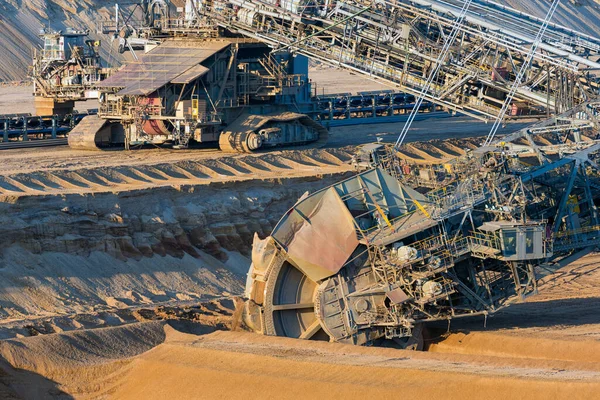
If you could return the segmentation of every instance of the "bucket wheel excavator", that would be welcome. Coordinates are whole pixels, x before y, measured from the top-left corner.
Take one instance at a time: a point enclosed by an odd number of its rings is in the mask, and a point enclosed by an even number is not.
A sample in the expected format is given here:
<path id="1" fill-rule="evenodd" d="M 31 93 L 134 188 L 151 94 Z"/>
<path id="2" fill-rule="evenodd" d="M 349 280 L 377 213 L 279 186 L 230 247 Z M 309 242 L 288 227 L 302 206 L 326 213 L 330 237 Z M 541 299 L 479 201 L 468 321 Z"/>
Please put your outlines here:
<path id="1" fill-rule="evenodd" d="M 438 187 L 412 186 L 406 182 L 415 182 L 413 174 L 400 166 L 398 150 L 405 138 L 416 110 L 434 81 L 452 43 L 457 36 L 471 1 L 466 1 L 444 47 L 398 140 L 385 156 L 380 156 L 376 167 L 309 195 L 305 194 L 281 219 L 269 237 L 262 240 L 255 235 L 246 289 L 245 321 L 250 328 L 263 334 L 365 345 L 388 339 L 405 348 L 422 347 L 422 329 L 424 323 L 477 315 L 489 315 L 536 292 L 538 279 L 550 261 L 579 249 L 600 244 L 600 222 L 596 205 L 600 199 L 597 154 L 600 149 L 598 120 L 600 102 L 582 103 L 560 115 L 495 142 L 494 137 L 532 59 L 557 5 L 554 0 L 546 17 L 487 138 L 482 146 L 437 169 L 444 172 Z M 539 146 L 547 133 L 557 134 L 558 142 Z"/>
<path id="2" fill-rule="evenodd" d="M 535 293 L 538 279 L 551 271 L 552 261 L 586 247 L 600 245 L 600 229 L 597 206 L 600 201 L 597 140 L 574 141 L 581 132 L 578 127 L 568 127 L 559 122 L 532 130 L 542 136 L 535 138 L 525 131 L 510 136 L 511 141 L 477 149 L 441 167 L 447 172 L 439 187 L 413 187 L 405 182 L 416 182 L 420 172 L 415 168 L 406 175 L 393 161 L 394 154 L 382 160 L 379 166 L 309 195 L 305 194 L 281 219 L 269 237 L 262 239 L 255 235 L 246 289 L 245 321 L 252 330 L 268 335 L 356 344 L 377 344 L 387 339 L 404 348 L 419 349 L 422 345 L 422 330 L 425 323 L 479 315 L 490 315 Z M 570 138 L 566 143 L 543 145 L 553 128 Z M 585 125 L 591 126 L 600 106 L 596 103 Z M 586 137 L 596 138 L 597 128 Z"/>

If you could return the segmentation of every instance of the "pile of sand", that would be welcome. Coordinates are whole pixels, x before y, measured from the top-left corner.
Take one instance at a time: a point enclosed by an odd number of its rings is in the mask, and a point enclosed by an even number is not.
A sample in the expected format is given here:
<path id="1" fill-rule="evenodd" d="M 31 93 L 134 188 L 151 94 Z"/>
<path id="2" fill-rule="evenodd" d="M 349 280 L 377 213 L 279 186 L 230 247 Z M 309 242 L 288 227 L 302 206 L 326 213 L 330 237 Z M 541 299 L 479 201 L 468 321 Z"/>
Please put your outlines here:
<path id="1" fill-rule="evenodd" d="M 4 387 L 4 392 L 19 398 L 63 398 L 65 389 L 71 395 L 93 394 L 97 396 L 105 392 L 110 392 L 114 385 L 118 383 L 131 358 L 151 349 L 164 341 L 165 337 L 163 327 L 165 322 L 152 322 L 140 324 L 133 324 L 121 327 L 33 337 L 22 340 L 17 339 L 0 342 L 0 354 L 4 360 L 2 367 L 4 373 L 0 380 Z"/>
<path id="2" fill-rule="evenodd" d="M 345 172 L 353 169 L 349 164 L 354 148 L 342 149 L 316 149 L 288 151 L 268 152 L 253 155 L 233 155 L 214 151 L 210 156 L 201 150 L 175 154 L 166 150 L 161 152 L 140 150 L 131 153 L 121 152 L 109 152 L 71 151 L 67 149 L 46 152 L 6 153 L 5 167 L 0 174 L 0 195 L 5 194 L 11 196 L 125 191 L 133 189 L 160 187 L 177 187 L 181 185 L 209 184 L 213 182 L 227 182 L 256 179 L 276 179 L 287 177 L 311 176 Z M 56 159 L 51 157 L 57 153 Z"/>
<path id="3" fill-rule="evenodd" d="M 216 332 L 200 336 L 182 333 L 162 323 L 149 323 L 122 327 L 7 341 L 0 346 L 0 354 L 13 365 L 3 367 L 5 375 L 0 378 L 6 393 L 24 397 L 55 398 L 68 394 L 78 398 L 161 399 L 167 398 L 246 399 L 285 398 L 334 398 L 352 399 L 404 397 L 418 399 L 444 398 L 449 399 L 488 399 L 525 398 L 530 399 L 593 398 L 600 388 L 600 362 L 593 356 L 563 359 L 554 357 L 551 347 L 515 358 L 511 354 L 461 353 L 423 353 L 392 349 L 365 347 L 270 337 L 240 332 Z M 484 338 L 487 347 L 492 346 L 497 337 Z M 512 349 L 535 345 L 531 340 Z M 568 341 L 551 343 L 556 346 L 565 346 Z M 501 342 L 506 347 L 516 343 Z"/>

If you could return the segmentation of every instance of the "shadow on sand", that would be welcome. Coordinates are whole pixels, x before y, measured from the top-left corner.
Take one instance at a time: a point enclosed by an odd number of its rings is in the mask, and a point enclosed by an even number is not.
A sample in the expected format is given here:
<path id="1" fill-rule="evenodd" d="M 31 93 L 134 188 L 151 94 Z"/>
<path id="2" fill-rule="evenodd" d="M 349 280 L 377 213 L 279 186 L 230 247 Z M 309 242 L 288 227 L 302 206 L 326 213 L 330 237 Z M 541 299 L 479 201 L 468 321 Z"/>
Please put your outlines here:
<path id="1" fill-rule="evenodd" d="M 514 304 L 486 318 L 482 316 L 452 320 L 450 324 L 446 322 L 436 322 L 427 325 L 428 336 L 425 340 L 431 343 L 439 341 L 446 332 L 459 332 L 467 334 L 474 332 L 493 332 L 511 329 L 541 328 L 550 327 L 569 327 L 593 324 L 600 324 L 600 297 L 591 297 L 587 298 L 575 298 Z"/>
<path id="2" fill-rule="evenodd" d="M 74 397 L 62 391 L 59 384 L 36 373 L 22 369 L 16 369 L 9 365 L 6 361 L 2 360 L 0 363 L 0 399 L 56 399 L 65 400 L 74 399 Z"/>

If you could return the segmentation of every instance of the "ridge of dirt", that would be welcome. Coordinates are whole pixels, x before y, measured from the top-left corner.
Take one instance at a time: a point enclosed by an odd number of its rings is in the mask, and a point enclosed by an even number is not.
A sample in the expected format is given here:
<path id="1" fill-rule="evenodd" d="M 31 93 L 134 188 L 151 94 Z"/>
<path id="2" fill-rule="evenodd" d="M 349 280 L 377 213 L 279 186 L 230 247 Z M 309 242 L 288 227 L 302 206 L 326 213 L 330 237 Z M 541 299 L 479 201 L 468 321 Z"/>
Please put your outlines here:
<path id="1" fill-rule="evenodd" d="M 266 179 L 313 176 L 350 171 L 352 167 L 348 162 L 353 154 L 351 148 L 282 151 L 252 155 L 229 155 L 218 152 L 209 153 L 189 151 L 177 152 L 167 151 L 101 152 L 53 151 L 45 152 L 11 153 L 5 160 L 5 167 L 0 176 L 0 198 L 5 202 L 20 196 L 29 196 L 76 193 L 98 193 L 171 186 L 206 184 L 218 182 L 232 182 L 256 179 Z"/>

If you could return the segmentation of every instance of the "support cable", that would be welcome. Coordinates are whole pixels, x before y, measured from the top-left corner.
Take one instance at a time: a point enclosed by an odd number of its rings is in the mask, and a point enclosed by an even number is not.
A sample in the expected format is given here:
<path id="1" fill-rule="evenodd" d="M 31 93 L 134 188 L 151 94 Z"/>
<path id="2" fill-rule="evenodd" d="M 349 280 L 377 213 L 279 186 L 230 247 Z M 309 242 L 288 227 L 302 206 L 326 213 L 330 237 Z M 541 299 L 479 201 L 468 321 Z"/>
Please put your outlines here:
<path id="1" fill-rule="evenodd" d="M 429 91 L 432 83 L 439 73 L 439 72 L 449 53 L 449 49 L 457 37 L 472 1 L 468 0 L 464 2 L 457 19 L 454 21 L 451 32 L 444 44 L 435 62 L 435 67 L 430 72 L 428 78 L 417 97 L 415 104 L 394 146 L 396 149 L 400 147 L 406 137 L 411 125 L 419 111 L 425 96 Z"/>
<path id="2" fill-rule="evenodd" d="M 518 88 L 519 88 L 526 73 L 529 69 L 533 61 L 536 52 L 544 36 L 550 21 L 560 2 L 560 0 L 554 0 L 550 7 L 533 43 L 525 61 L 522 65 L 509 92 L 497 117 L 484 143 L 484 146 L 489 146 L 492 142 L 498 130 L 501 125 L 509 106 L 510 106 Z"/>
<path id="3" fill-rule="evenodd" d="M 340 20 L 318 31 L 294 41 L 291 43 L 283 46 L 274 50 L 275 51 L 281 51 L 289 48 L 293 51 L 295 46 L 298 50 L 300 47 L 296 45 L 321 34 L 329 31 L 333 28 L 343 24 L 368 11 L 371 10 L 372 6 L 368 6 L 352 14 L 347 17 Z"/>

